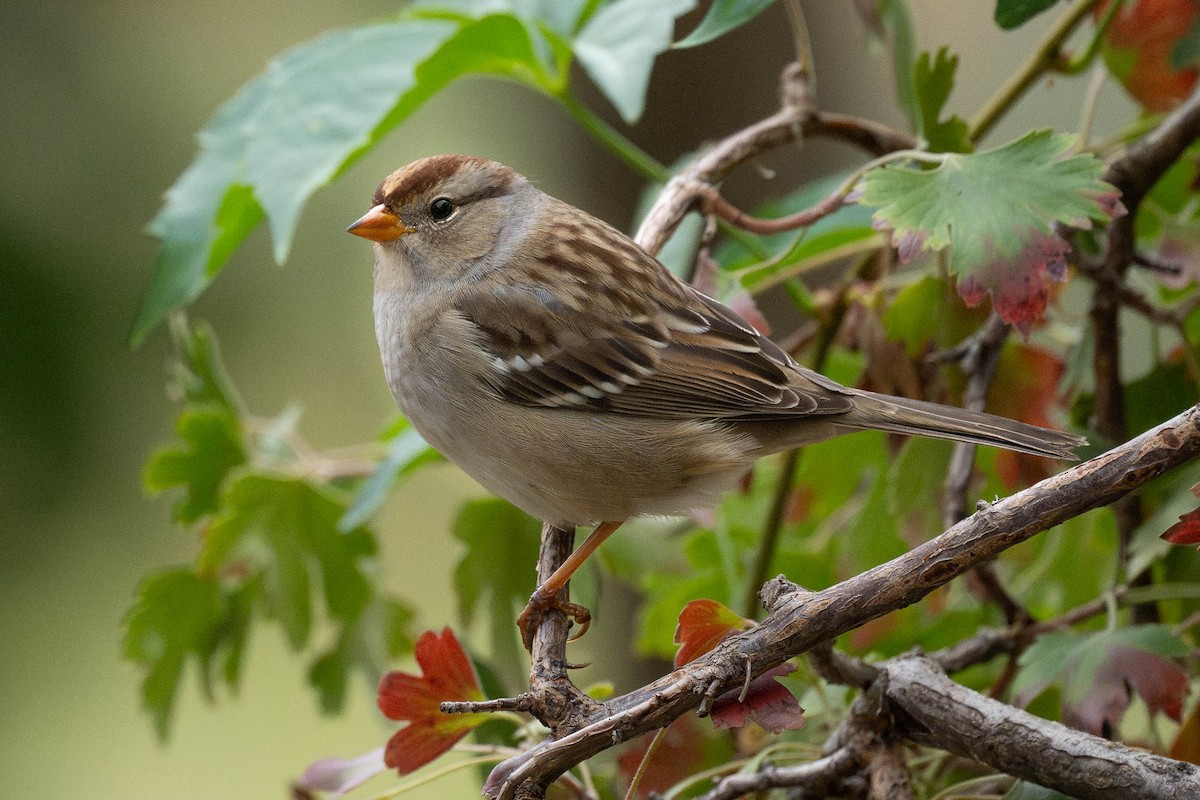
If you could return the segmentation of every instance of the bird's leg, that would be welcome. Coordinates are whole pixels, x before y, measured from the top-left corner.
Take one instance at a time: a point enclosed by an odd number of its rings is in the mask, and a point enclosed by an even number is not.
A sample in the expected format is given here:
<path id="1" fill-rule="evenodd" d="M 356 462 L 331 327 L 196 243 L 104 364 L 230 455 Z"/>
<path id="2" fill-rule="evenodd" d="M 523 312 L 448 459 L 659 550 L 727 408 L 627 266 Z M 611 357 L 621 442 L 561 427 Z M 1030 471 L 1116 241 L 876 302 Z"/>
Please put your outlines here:
<path id="1" fill-rule="evenodd" d="M 595 552 L 603 542 L 619 528 L 623 521 L 609 521 L 599 524 L 580 546 L 534 591 L 527 605 L 518 618 L 517 622 L 526 650 L 531 648 L 533 637 L 543 615 L 547 610 L 556 609 L 565 613 L 577 624 L 581 625 L 581 630 L 572 640 L 577 639 L 585 633 L 590 624 L 591 612 L 582 605 L 559 599 L 558 594 L 585 560 Z"/>

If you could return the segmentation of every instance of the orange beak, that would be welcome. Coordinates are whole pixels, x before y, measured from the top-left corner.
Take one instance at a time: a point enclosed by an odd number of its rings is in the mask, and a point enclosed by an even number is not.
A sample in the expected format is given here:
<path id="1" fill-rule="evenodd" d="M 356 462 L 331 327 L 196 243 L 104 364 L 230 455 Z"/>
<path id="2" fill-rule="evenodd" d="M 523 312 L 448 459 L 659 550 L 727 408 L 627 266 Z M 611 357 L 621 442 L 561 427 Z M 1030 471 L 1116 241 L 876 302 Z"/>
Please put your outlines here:
<path id="1" fill-rule="evenodd" d="M 396 239 L 412 231 L 412 229 L 402 224 L 396 216 L 387 211 L 383 203 L 373 207 L 364 215 L 347 228 L 347 232 L 377 242 L 384 242 Z"/>

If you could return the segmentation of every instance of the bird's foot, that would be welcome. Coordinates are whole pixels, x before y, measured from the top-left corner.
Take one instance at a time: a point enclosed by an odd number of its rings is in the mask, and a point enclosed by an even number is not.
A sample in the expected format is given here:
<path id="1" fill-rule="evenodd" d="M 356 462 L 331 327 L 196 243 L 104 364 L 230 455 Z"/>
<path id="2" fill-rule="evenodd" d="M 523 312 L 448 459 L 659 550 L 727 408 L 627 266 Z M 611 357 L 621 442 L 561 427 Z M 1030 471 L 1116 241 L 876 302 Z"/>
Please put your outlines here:
<path id="1" fill-rule="evenodd" d="M 562 612 L 568 620 L 580 626 L 580 630 L 567 641 L 574 641 L 582 637 L 589 628 L 591 620 L 591 611 L 582 605 L 558 598 L 557 593 L 547 594 L 540 585 L 531 596 L 528 604 L 518 617 L 517 622 L 525 649 L 531 652 L 534 637 L 546 613 L 555 610 Z"/>

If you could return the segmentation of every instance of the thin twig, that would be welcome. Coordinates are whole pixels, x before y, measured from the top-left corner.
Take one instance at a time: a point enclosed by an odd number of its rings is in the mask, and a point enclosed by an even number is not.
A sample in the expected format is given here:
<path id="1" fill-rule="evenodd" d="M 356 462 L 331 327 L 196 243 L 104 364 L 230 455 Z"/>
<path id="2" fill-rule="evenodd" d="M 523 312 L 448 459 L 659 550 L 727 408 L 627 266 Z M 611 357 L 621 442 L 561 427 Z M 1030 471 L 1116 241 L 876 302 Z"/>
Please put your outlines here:
<path id="1" fill-rule="evenodd" d="M 840 749 L 832 754 L 807 763 L 789 767 L 765 766 L 755 773 L 739 773 L 722 778 L 710 792 L 701 796 L 700 800 L 731 800 L 749 794 L 777 788 L 799 788 L 804 790 L 804 796 L 821 797 L 826 796 L 839 785 L 842 780 L 860 769 L 861 758 L 859 754 L 847 749 Z"/>
<path id="2" fill-rule="evenodd" d="M 774 148 L 803 138 L 830 137 L 849 142 L 877 155 L 913 148 L 917 144 L 910 135 L 867 119 L 817 110 L 813 103 L 806 74 L 799 64 L 791 64 L 781 75 L 781 109 L 770 116 L 735 133 L 713 146 L 681 173 L 670 180 L 643 221 L 635 239 L 649 253 L 657 253 L 686 213 L 693 208 L 707 190 L 721 182 L 732 171 L 747 160 Z"/>

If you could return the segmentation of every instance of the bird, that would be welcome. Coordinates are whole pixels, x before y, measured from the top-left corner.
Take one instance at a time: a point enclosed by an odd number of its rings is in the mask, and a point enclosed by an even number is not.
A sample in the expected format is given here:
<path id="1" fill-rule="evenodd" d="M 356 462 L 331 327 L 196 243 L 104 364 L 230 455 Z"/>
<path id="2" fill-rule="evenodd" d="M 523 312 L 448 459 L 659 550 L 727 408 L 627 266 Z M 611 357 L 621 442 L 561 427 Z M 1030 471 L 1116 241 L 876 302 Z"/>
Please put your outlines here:
<path id="1" fill-rule="evenodd" d="M 731 309 L 677 277 L 624 233 L 590 214 L 543 192 L 518 172 L 493 160 L 463 155 L 435 155 L 412 162 L 384 178 L 371 198 L 369 210 L 347 230 L 374 243 L 374 325 L 387 384 L 399 408 L 426 441 L 487 489 L 545 523 L 564 529 L 595 525 L 590 537 L 535 591 L 518 622 L 528 647 L 533 627 L 547 608 L 561 607 L 586 629 L 587 609 L 555 598 L 574 572 L 625 520 L 642 515 L 672 515 L 710 506 L 764 456 L 860 430 L 872 429 L 994 446 L 1050 458 L 1071 459 L 1084 438 L 980 412 L 846 387 L 802 365 Z"/>

